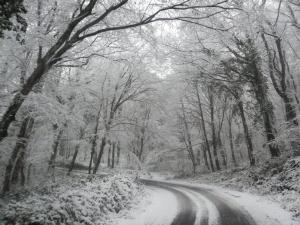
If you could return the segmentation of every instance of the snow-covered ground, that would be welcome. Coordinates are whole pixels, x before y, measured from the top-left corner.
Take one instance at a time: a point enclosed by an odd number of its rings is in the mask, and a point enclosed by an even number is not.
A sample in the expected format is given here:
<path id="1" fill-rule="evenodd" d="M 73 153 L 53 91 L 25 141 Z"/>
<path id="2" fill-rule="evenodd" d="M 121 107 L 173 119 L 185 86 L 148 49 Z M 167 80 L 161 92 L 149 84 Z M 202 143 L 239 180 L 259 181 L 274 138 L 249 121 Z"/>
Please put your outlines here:
<path id="1" fill-rule="evenodd" d="M 218 192 L 225 196 L 226 198 L 235 200 L 238 204 L 245 208 L 252 216 L 258 225 L 300 225 L 300 220 L 293 218 L 291 213 L 281 208 L 280 205 L 261 196 L 256 196 L 252 194 L 229 190 L 219 188 Z"/>
<path id="2" fill-rule="evenodd" d="M 118 217 L 114 223 L 116 225 L 146 225 L 150 224 L 157 225 L 163 225 L 170 224 L 176 215 L 178 210 L 178 205 L 175 197 L 172 193 L 162 189 L 152 188 L 146 188 L 144 199 L 130 210 L 118 216 Z"/>
<path id="3" fill-rule="evenodd" d="M 79 176 L 71 177 L 67 176 L 61 177 L 57 177 L 57 181 L 37 188 L 33 190 L 29 190 L 22 195 L 18 195 L 9 197 L 0 201 L 0 224 L 19 225 L 37 224 L 44 225 L 60 224 L 67 225 L 111 225 L 111 219 L 116 217 L 116 215 L 126 208 L 130 208 L 130 206 L 143 192 L 143 190 L 133 177 L 120 174 L 102 178 L 94 176 Z"/>

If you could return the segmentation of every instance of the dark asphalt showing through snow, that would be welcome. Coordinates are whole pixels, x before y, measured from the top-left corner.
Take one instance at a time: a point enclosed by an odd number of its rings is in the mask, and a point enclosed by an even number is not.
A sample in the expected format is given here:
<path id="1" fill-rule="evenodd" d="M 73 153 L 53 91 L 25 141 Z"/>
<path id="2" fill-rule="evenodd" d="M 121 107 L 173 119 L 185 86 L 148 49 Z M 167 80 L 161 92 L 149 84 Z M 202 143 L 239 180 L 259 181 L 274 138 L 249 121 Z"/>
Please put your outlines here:
<path id="1" fill-rule="evenodd" d="M 177 198 L 180 207 L 179 212 L 173 221 L 171 225 L 209 225 L 209 219 L 207 214 L 206 219 L 200 219 L 199 223 L 195 224 L 197 208 L 195 202 L 198 199 L 192 199 L 186 194 L 185 189 L 192 193 L 196 195 L 200 195 L 204 197 L 210 201 L 217 209 L 219 214 L 219 221 L 218 225 L 256 225 L 256 224 L 248 212 L 243 209 L 236 203 L 229 201 L 213 191 L 213 190 L 206 188 L 191 186 L 187 185 L 170 183 L 161 181 L 147 180 L 143 179 L 142 181 L 145 185 L 163 189 L 172 192 Z"/>

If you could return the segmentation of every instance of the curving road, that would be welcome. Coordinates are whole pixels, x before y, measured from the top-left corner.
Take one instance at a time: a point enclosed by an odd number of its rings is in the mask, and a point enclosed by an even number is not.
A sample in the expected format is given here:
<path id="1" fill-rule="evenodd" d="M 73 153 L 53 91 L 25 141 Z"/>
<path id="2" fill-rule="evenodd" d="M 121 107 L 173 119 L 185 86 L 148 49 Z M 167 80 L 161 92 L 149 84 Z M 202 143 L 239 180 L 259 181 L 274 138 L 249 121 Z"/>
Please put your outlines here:
<path id="1" fill-rule="evenodd" d="M 208 188 L 197 187 L 181 184 L 177 184 L 159 181 L 150 180 L 142 179 L 141 181 L 146 185 L 152 187 L 163 189 L 170 192 L 175 195 L 179 204 L 178 212 L 171 225 L 257 225 L 247 211 L 240 207 L 237 203 L 224 198 L 212 190 Z"/>

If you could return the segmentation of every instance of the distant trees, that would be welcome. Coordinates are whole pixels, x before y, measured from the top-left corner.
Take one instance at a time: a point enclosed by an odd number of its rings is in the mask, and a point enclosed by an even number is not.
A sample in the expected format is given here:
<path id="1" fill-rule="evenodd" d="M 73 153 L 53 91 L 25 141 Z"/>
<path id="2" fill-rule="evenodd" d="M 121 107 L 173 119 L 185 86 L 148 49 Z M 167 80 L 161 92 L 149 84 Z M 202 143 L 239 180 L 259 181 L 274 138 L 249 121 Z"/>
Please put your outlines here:
<path id="1" fill-rule="evenodd" d="M 103 116 L 103 130 L 101 140 L 100 148 L 93 170 L 94 175 L 99 167 L 103 153 L 105 147 L 107 143 L 107 140 L 110 134 L 112 126 L 114 125 L 114 120 L 117 115 L 118 111 L 126 102 L 130 101 L 134 101 L 144 94 L 151 90 L 145 86 L 139 79 L 138 75 L 134 74 L 132 71 L 125 69 L 119 76 L 115 84 L 111 86 L 109 83 L 107 87 L 103 84 L 106 89 L 109 88 L 114 91 L 109 91 L 110 95 L 108 95 L 102 92 L 103 95 L 101 104 L 103 104 L 102 108 Z M 91 156 L 89 170 L 90 171 L 91 164 L 94 152 L 91 152 Z M 106 79 L 102 82 L 107 82 Z"/>
<path id="2" fill-rule="evenodd" d="M 267 146 L 270 157 L 283 157 L 299 149 L 297 140 L 299 100 L 297 87 L 299 82 L 295 75 L 299 64 L 294 57 L 298 58 L 299 45 L 291 33 L 298 32 L 296 15 L 298 4 L 293 1 L 279 1 L 272 5 L 267 5 L 265 0 L 263 4 L 255 3 L 238 5 L 242 10 L 238 16 L 228 17 L 235 28 L 226 32 L 214 31 L 201 32 L 196 26 L 189 26 L 183 33 L 184 40 L 171 47 L 172 51 L 176 54 L 174 58 L 176 72 L 180 73 L 188 87 L 183 95 L 189 95 L 186 108 L 192 108 L 199 119 L 190 117 L 188 122 L 200 130 L 200 139 L 192 138 L 192 146 L 197 146 L 200 141 L 205 150 L 202 157 L 205 166 L 210 165 L 210 170 L 214 171 L 214 166 L 218 169 L 226 167 L 226 159 L 230 157 L 234 166 L 238 164 L 237 157 L 241 156 L 235 152 L 246 149 L 249 163 L 252 167 L 260 160 L 256 155 L 269 155 L 262 151 Z M 278 133 L 279 126 L 282 134 L 282 125 L 290 135 L 289 141 L 283 143 Z M 235 147 L 236 143 L 240 142 L 242 135 L 246 148 Z M 282 122 L 281 114 L 285 115 L 287 126 Z M 223 124 L 222 113 L 222 108 L 227 122 Z M 264 136 L 257 137 L 257 130 L 261 131 Z M 266 145 L 256 146 L 260 141 L 265 141 Z M 283 27 L 282 23 L 288 24 L 292 20 L 292 26 L 287 25 Z M 282 100 L 284 112 L 279 106 Z M 215 163 L 208 163 L 212 157 Z M 200 85 L 189 85 L 193 82 Z M 211 150 L 212 156 L 208 157 Z M 250 16 L 245 16 L 244 12 Z M 289 17 L 284 13 L 289 13 Z M 221 148 L 225 146 L 225 151 Z M 209 41 L 206 36 L 210 37 Z"/>
<path id="3" fill-rule="evenodd" d="M 146 154 L 146 149 L 148 146 L 150 137 L 151 139 L 151 133 L 154 132 L 150 130 L 151 116 L 151 106 L 147 105 L 147 103 L 141 103 L 140 108 L 137 113 L 134 117 L 132 123 L 133 121 L 133 127 L 132 125 L 130 130 L 131 130 L 133 137 L 130 144 L 129 145 L 132 150 L 132 151 L 138 158 L 141 162 L 144 160 L 145 152 Z"/>

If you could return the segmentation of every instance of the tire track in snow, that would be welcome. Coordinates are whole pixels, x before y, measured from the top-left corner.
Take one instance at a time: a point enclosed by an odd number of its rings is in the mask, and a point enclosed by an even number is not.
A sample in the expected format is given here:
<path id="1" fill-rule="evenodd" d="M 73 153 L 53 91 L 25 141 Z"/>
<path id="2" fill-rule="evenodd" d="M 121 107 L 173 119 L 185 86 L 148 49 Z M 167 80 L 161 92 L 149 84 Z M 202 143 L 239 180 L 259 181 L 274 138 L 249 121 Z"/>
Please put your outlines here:
<path id="1" fill-rule="evenodd" d="M 244 210 L 237 204 L 224 198 L 221 196 L 216 194 L 211 190 L 207 188 L 196 187 L 187 185 L 170 183 L 166 182 L 149 180 L 142 180 L 142 182 L 148 185 L 168 190 L 176 195 L 179 203 L 181 207 L 180 212 L 176 217 L 171 225 L 226 225 L 256 225 L 256 224 L 248 212 Z M 201 201 L 201 199 L 205 201 L 205 199 L 207 200 L 206 205 L 212 203 L 218 211 L 218 215 L 211 215 L 211 212 L 208 212 L 208 221 L 205 217 L 205 210 L 202 214 L 202 218 L 204 215 L 204 218 L 196 220 L 196 207 L 199 211 L 204 209 L 199 209 L 194 201 Z M 194 195 L 195 198 L 191 198 L 190 195 Z M 211 207 L 209 207 L 208 211 L 212 211 Z M 220 217 L 218 218 L 211 218 L 214 217 Z"/>
<path id="2" fill-rule="evenodd" d="M 215 205 L 218 210 L 220 218 L 220 220 L 219 224 L 222 225 L 256 225 L 256 224 L 253 219 L 247 211 L 246 211 L 237 204 L 225 199 L 220 196 L 216 194 L 211 190 L 207 188 L 194 187 L 186 185 L 178 185 L 194 191 L 198 193 L 206 198 Z"/>
<path id="3" fill-rule="evenodd" d="M 158 183 L 154 181 L 148 180 L 142 180 L 143 183 L 149 186 L 152 186 L 164 189 L 173 193 L 177 198 L 179 203 L 180 203 L 179 208 L 179 212 L 171 224 L 172 225 L 193 225 L 195 224 L 196 216 L 196 206 L 194 202 L 184 193 L 181 191 L 176 189 L 169 185 L 167 185 L 163 183 Z"/>

